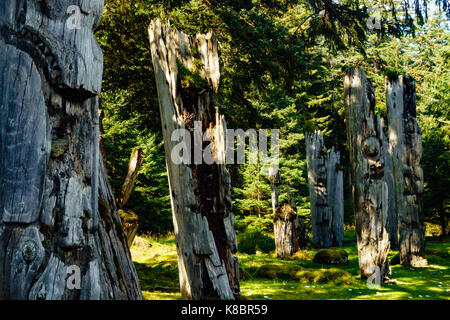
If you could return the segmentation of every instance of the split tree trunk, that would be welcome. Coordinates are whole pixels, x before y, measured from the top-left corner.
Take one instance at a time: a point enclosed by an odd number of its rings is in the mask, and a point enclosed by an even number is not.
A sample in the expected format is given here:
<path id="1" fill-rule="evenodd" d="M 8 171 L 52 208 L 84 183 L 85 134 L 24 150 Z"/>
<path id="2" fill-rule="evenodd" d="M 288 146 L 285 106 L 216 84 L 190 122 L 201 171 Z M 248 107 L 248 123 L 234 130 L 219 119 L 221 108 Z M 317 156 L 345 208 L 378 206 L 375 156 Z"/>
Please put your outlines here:
<path id="1" fill-rule="evenodd" d="M 371 276 L 375 273 L 380 275 L 380 281 L 386 277 L 390 271 L 388 260 L 388 256 L 390 245 L 387 229 L 388 205 L 388 190 L 386 182 L 383 180 L 384 172 L 385 155 L 382 151 L 383 141 L 380 134 L 381 128 L 379 118 L 375 117 L 374 111 L 375 101 L 374 91 L 370 82 L 361 68 L 347 70 L 345 77 L 344 85 L 345 93 L 347 133 L 350 151 L 351 176 L 357 238 L 359 262 L 361 277 L 366 278 Z"/>
<path id="2" fill-rule="evenodd" d="M 340 152 L 335 151 L 334 146 L 328 155 L 327 174 L 327 193 L 328 207 L 330 212 L 331 220 L 332 244 L 334 246 L 343 246 L 344 238 L 344 201 L 343 178 L 343 172 L 340 167 Z"/>
<path id="3" fill-rule="evenodd" d="M 308 178 L 310 198 L 312 223 L 313 239 L 314 246 L 318 248 L 329 248 L 332 244 L 332 235 L 330 226 L 331 218 L 327 196 L 327 152 L 324 144 L 322 135 L 319 131 L 315 131 L 312 133 L 307 133 L 306 136 L 307 165 L 308 169 Z"/>
<path id="4" fill-rule="evenodd" d="M 278 187 L 281 183 L 281 174 L 277 165 L 270 167 L 269 172 L 269 178 L 272 194 L 272 204 L 274 219 L 274 233 L 277 257 L 282 258 L 288 258 L 294 254 L 299 248 L 296 222 L 297 216 L 296 212 L 292 206 L 287 204 L 282 207 L 279 206 L 279 192 Z"/>
<path id="5" fill-rule="evenodd" d="M 49 300 L 72 299 L 143 299 L 142 295 L 110 187 L 99 150 L 98 94 L 101 86 L 102 55 L 92 33 L 100 20 L 104 1 L 83 1 L 81 29 L 68 29 L 61 11 L 70 5 L 68 1 L 37 2 L 37 1 L 14 1 L 1 1 L 0 7 L 0 133 L 0 299 L 45 299 Z M 81 283 L 78 287 L 77 275 Z"/>
<path id="6" fill-rule="evenodd" d="M 416 120 L 416 107 L 415 84 L 412 78 L 400 76 L 394 79 L 388 79 L 386 83 L 386 94 L 389 129 L 389 140 L 392 150 L 392 160 L 395 185 L 395 196 L 398 219 L 400 262 L 404 265 L 416 267 L 423 267 L 428 264 L 424 257 L 425 239 L 422 209 L 422 194 L 424 189 L 423 172 L 420 163 L 422 156 L 422 147 L 421 132 Z"/>
<path id="7" fill-rule="evenodd" d="M 220 77 L 217 47 L 217 39 L 214 33 L 192 37 L 172 29 L 169 25 L 162 25 L 158 19 L 150 25 L 149 32 L 152 56 L 160 107 L 173 215 L 174 229 L 176 238 L 181 292 L 184 299 L 234 299 L 240 296 L 238 259 L 233 255 L 237 250 L 237 245 L 230 194 L 231 178 L 224 164 L 225 154 L 224 132 L 225 128 L 224 118 L 216 115 L 214 95 L 217 91 Z M 215 161 L 211 164 L 194 162 L 190 142 L 194 141 L 194 148 L 199 148 L 203 151 L 207 150 L 201 140 L 206 128 L 212 128 L 214 132 L 208 132 L 214 145 L 209 150 Z M 172 151 L 180 143 L 172 141 L 171 137 L 176 129 L 189 129 L 188 137 L 183 137 L 186 144 L 183 153 L 184 162 L 173 161 Z M 201 129 L 200 133 L 194 134 L 194 128 Z"/>

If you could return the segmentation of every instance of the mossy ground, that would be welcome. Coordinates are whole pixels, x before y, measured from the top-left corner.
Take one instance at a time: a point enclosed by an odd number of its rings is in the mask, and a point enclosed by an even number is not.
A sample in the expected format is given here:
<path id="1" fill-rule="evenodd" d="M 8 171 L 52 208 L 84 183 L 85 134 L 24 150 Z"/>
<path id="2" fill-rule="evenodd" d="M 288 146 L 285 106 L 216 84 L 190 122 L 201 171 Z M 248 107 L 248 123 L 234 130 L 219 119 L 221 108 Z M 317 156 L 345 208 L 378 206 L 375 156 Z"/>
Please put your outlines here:
<path id="1" fill-rule="evenodd" d="M 344 249 L 349 253 L 348 264 L 341 266 L 332 266 L 316 264 L 312 260 L 317 250 L 305 250 L 286 260 L 277 259 L 273 253 L 239 254 L 241 273 L 241 284 L 242 298 L 248 300 L 260 299 L 287 300 L 308 300 L 312 299 L 321 300 L 334 299 L 345 300 L 349 299 L 362 300 L 438 300 L 450 298 L 450 239 L 440 242 L 427 242 L 427 255 L 429 267 L 421 269 L 414 269 L 397 265 L 392 266 L 391 278 L 396 280 L 396 284 L 383 284 L 379 289 L 369 289 L 364 281 L 360 280 L 359 274 L 357 250 L 353 233 L 347 233 Z M 137 270 L 144 295 L 146 299 L 155 300 L 171 300 L 180 299 L 175 241 L 173 235 L 164 237 L 138 237 L 134 243 L 131 251 Z M 397 253 L 394 249 L 390 254 L 390 259 Z"/>

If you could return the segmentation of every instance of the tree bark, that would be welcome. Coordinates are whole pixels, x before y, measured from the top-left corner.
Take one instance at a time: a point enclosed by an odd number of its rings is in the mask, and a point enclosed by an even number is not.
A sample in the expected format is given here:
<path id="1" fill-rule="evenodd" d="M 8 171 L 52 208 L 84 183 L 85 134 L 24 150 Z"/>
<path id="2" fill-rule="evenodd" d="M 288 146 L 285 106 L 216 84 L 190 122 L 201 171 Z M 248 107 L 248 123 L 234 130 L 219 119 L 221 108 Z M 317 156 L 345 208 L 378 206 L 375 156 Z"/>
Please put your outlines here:
<path id="1" fill-rule="evenodd" d="M 101 86 L 102 54 L 92 32 L 100 21 L 104 1 L 82 1 L 81 29 L 68 29 L 65 15 L 60 13 L 71 5 L 70 1 L 43 2 L 20 0 L 1 2 L 0 7 L 0 156 L 0 299 L 45 299 L 49 300 L 72 299 L 143 299 L 133 263 L 125 239 L 99 149 L 98 95 Z"/>
<path id="2" fill-rule="evenodd" d="M 422 156 L 422 147 L 421 132 L 416 120 L 416 107 L 415 84 L 412 78 L 400 76 L 400 77 L 386 80 L 386 94 L 389 129 L 389 140 L 392 150 L 392 160 L 395 185 L 395 197 L 398 216 L 400 263 L 404 265 L 416 267 L 423 267 L 428 264 L 424 257 L 425 241 L 425 236 L 422 209 L 422 196 L 424 188 L 423 172 L 420 164 Z"/>
<path id="3" fill-rule="evenodd" d="M 343 246 L 344 238 L 344 203 L 343 176 L 343 172 L 340 168 L 340 152 L 336 152 L 334 146 L 328 154 L 327 175 L 327 193 L 328 207 L 330 211 L 331 221 L 332 245 L 335 246 Z"/>
<path id="4" fill-rule="evenodd" d="M 313 236 L 314 246 L 318 248 L 329 248 L 332 244 L 332 235 L 330 226 L 331 218 L 327 196 L 327 152 L 324 144 L 322 135 L 319 131 L 315 131 L 312 133 L 306 133 L 306 140 L 307 161 L 308 173 L 308 178 L 310 198 Z"/>
<path id="5" fill-rule="evenodd" d="M 380 119 L 375 117 L 374 113 L 375 99 L 373 88 L 370 82 L 361 68 L 347 70 L 345 74 L 344 89 L 347 131 L 350 153 L 351 175 L 359 260 L 361 278 L 367 278 L 375 274 L 380 274 L 380 281 L 386 277 L 390 272 L 388 260 L 388 254 L 390 247 L 389 236 L 387 230 L 388 191 L 387 184 L 383 179 L 384 173 L 384 153 L 382 152 L 383 142 L 380 135 L 381 128 Z M 378 267 L 380 273 L 376 272 Z"/>
<path id="6" fill-rule="evenodd" d="M 214 95 L 217 91 L 220 77 L 216 37 L 214 33 L 192 37 L 172 29 L 169 25 L 162 25 L 159 20 L 150 24 L 149 32 L 152 56 L 160 107 L 173 215 L 175 237 L 176 236 L 181 293 L 184 299 L 234 299 L 240 296 L 238 259 L 233 255 L 237 250 L 237 245 L 230 194 L 231 178 L 224 164 L 225 154 L 225 120 L 216 112 Z M 188 160 L 179 164 L 173 160 L 172 152 L 178 143 L 171 140 L 172 133 L 178 129 L 189 129 L 189 137 L 184 138 L 194 142 L 194 148 L 200 148 L 203 152 L 209 150 L 215 162 L 211 164 L 193 162 L 191 148 L 186 148 L 182 155 Z M 205 128 L 212 128 L 208 135 L 213 142 L 212 146 L 205 146 L 201 141 Z"/>

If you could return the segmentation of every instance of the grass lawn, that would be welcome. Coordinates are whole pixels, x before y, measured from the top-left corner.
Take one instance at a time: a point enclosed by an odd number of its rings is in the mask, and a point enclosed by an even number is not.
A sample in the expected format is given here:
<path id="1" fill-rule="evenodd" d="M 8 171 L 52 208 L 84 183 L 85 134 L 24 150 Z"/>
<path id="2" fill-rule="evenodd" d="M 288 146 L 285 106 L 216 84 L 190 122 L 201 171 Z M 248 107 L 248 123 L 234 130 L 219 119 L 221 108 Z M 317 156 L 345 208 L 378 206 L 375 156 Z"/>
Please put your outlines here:
<path id="1" fill-rule="evenodd" d="M 396 284 L 383 284 L 381 288 L 375 289 L 369 289 L 364 281 L 359 279 L 358 261 L 354 233 L 346 232 L 346 245 L 342 248 L 349 253 L 349 264 L 342 266 L 330 266 L 313 263 L 312 260 L 317 250 L 303 250 L 288 260 L 277 259 L 273 253 L 259 253 L 252 255 L 238 253 L 240 268 L 242 298 L 248 300 L 306 300 L 310 299 L 319 300 L 335 299 L 376 300 L 438 300 L 450 298 L 450 238 L 442 242 L 427 242 L 426 251 L 429 264 L 428 268 L 416 269 L 395 265 L 391 266 L 392 271 L 391 278 L 395 280 Z M 180 299 L 176 250 L 174 238 L 169 236 L 160 238 L 150 237 L 137 237 L 131 249 L 132 256 L 135 263 L 145 299 L 156 300 L 171 300 Z M 390 259 L 398 252 L 391 251 Z"/>

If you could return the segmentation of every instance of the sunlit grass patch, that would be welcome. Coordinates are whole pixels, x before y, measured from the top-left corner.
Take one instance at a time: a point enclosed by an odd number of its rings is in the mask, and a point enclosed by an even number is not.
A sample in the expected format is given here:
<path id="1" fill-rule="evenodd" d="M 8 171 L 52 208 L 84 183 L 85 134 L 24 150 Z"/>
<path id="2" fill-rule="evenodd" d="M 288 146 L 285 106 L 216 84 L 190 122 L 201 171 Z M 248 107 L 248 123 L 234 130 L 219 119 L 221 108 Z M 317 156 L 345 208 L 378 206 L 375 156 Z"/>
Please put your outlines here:
<path id="1" fill-rule="evenodd" d="M 238 253 L 240 269 L 240 279 L 242 298 L 246 300 L 260 299 L 265 300 L 346 300 L 350 299 L 363 300 L 435 300 L 450 299 L 450 262 L 448 258 L 450 243 L 446 242 L 435 242 L 427 244 L 426 254 L 429 261 L 428 268 L 416 269 L 399 265 L 391 265 L 392 273 L 390 277 L 396 283 L 389 284 L 383 283 L 380 288 L 369 289 L 365 281 L 360 279 L 357 247 L 349 241 L 343 248 L 348 254 L 348 264 L 336 266 L 315 263 L 311 260 L 319 250 L 313 249 L 300 251 L 288 259 L 277 259 L 275 252 L 250 254 Z M 165 237 L 137 237 L 131 250 L 145 298 L 155 300 L 180 299 L 176 249 L 174 237 L 172 235 Z M 393 249 L 389 255 L 390 259 L 399 253 Z M 346 239 L 351 239 L 352 235 L 348 234 Z"/>

